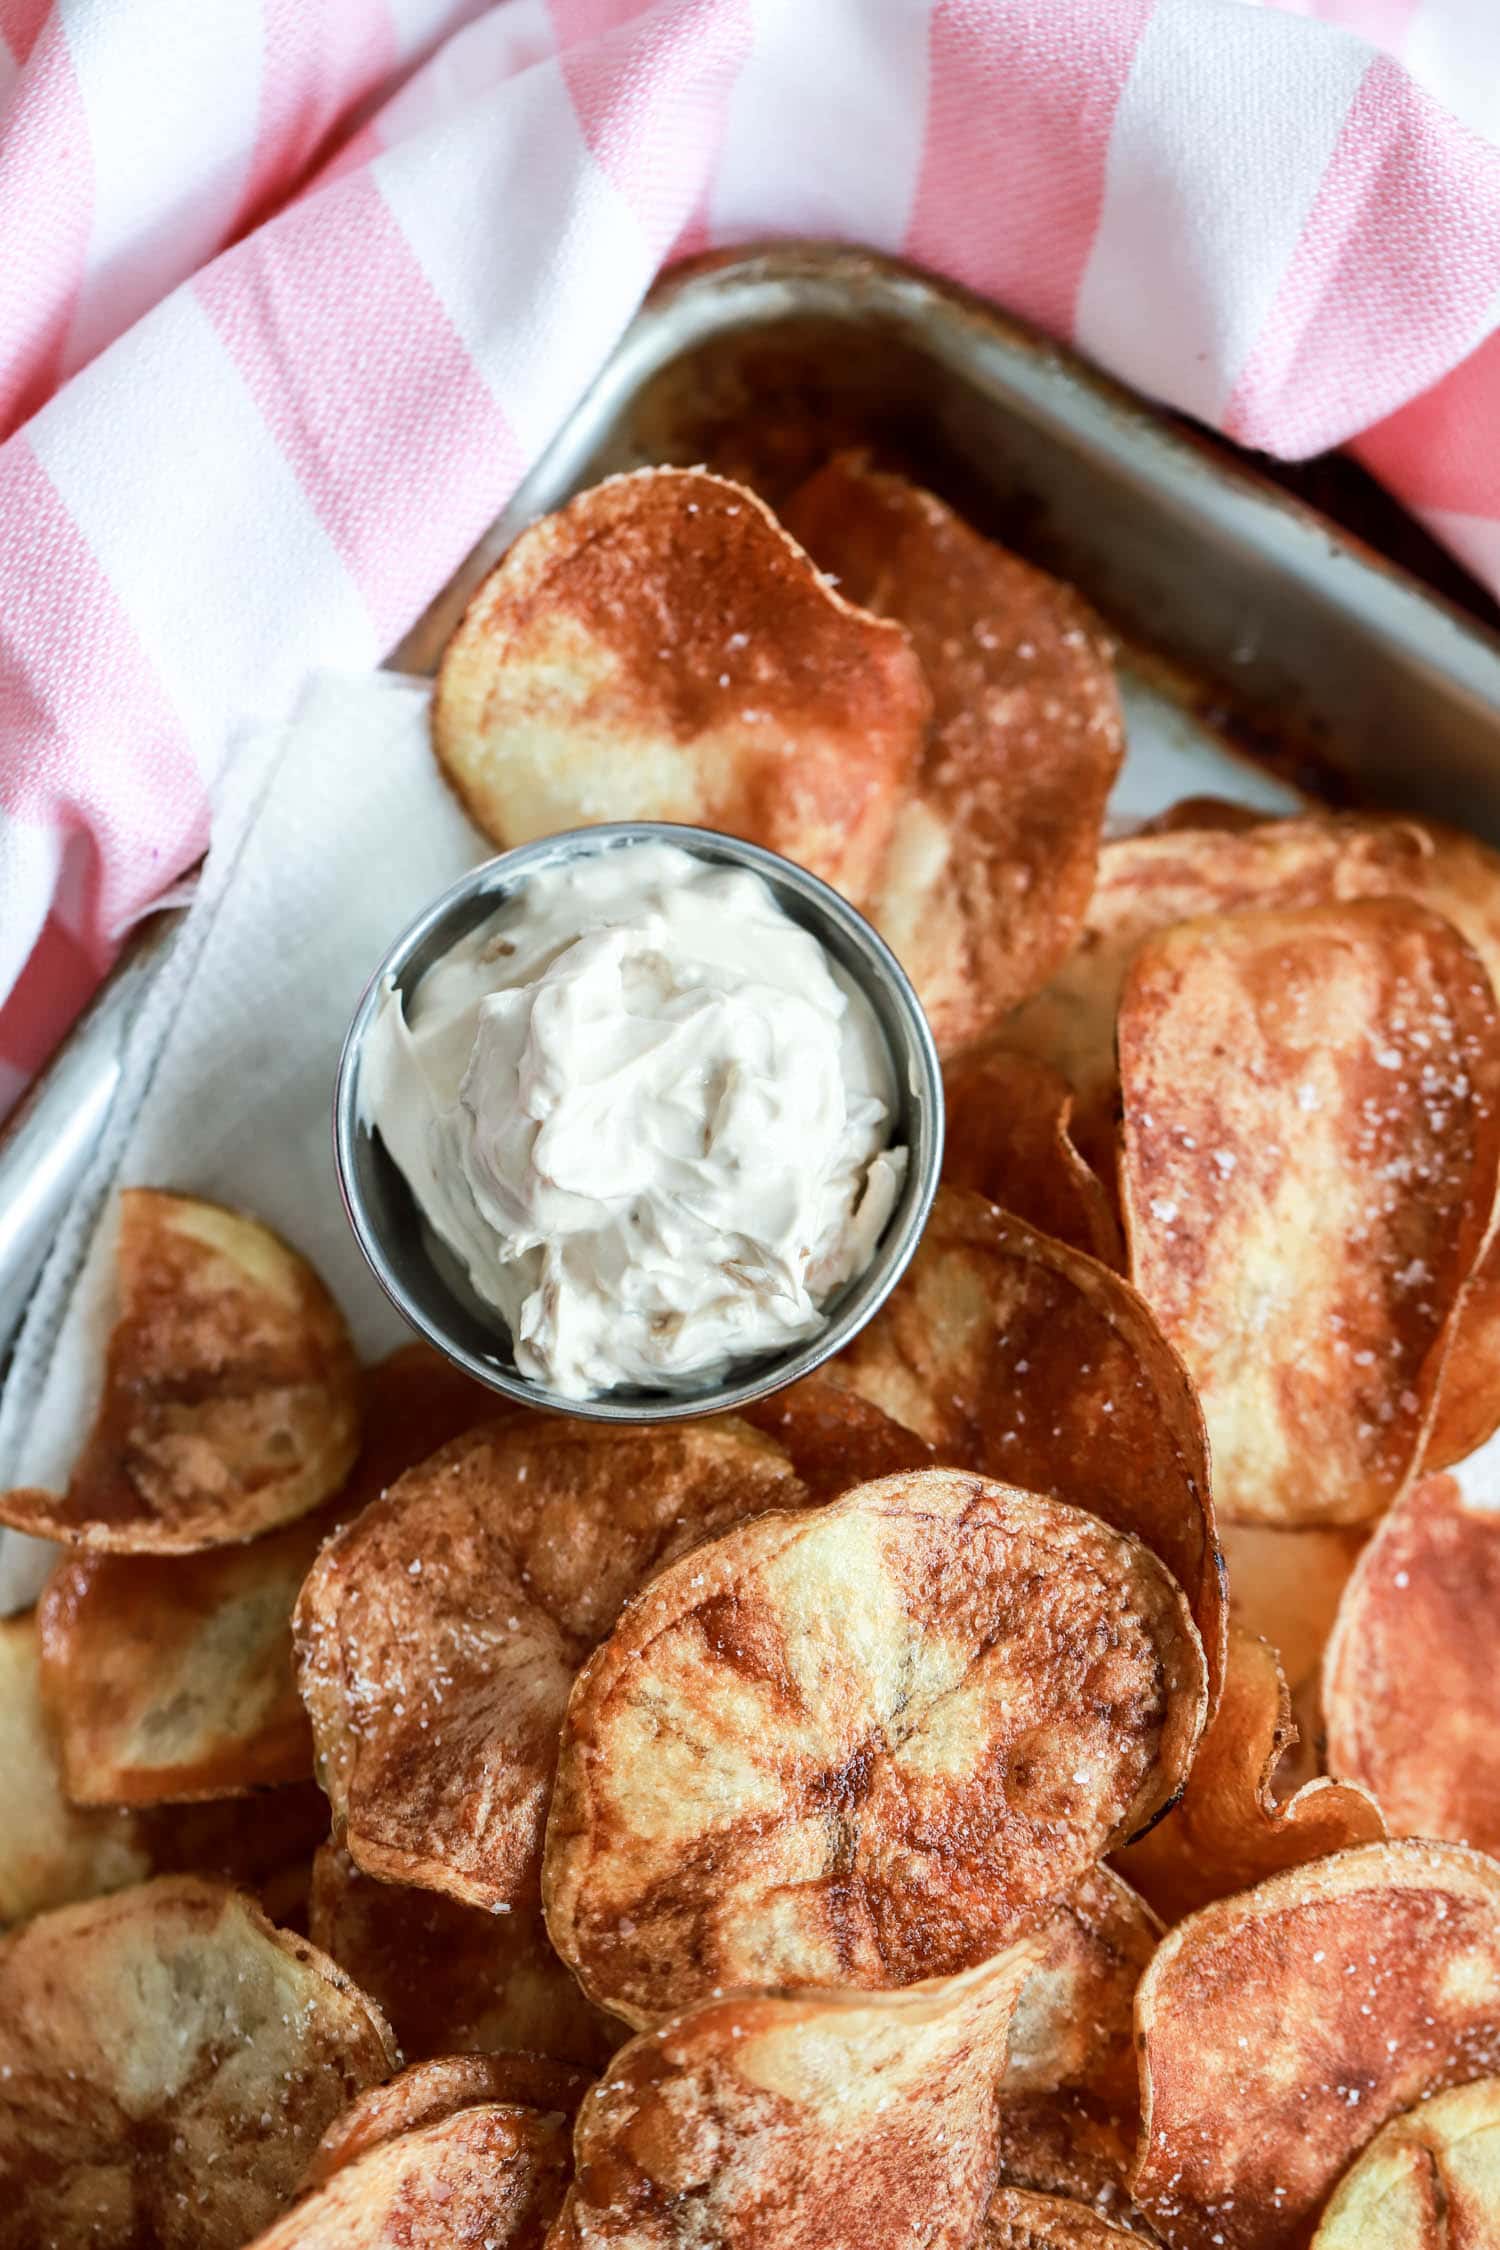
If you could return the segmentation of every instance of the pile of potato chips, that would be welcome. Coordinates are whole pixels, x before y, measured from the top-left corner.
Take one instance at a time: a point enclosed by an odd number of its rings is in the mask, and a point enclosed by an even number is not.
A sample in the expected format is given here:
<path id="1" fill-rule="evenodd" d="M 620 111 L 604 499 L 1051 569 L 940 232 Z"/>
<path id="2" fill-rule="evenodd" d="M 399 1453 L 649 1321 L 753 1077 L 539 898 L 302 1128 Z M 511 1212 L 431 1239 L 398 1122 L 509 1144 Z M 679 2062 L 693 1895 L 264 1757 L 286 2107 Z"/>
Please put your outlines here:
<path id="1" fill-rule="evenodd" d="M 0 1496 L 0 1520 L 64 1544 L 36 1612 L 0 1625 L 0 2250 L 438 2250 L 908 2250 L 1411 2248 L 1500 2242 L 1500 1449 L 1500 861 L 1474 841 L 1415 820 L 1322 814 L 1263 822 L 1201 802 L 1134 836 L 1101 840 L 1122 738 L 1106 636 L 1073 595 L 979 537 L 929 493 L 842 456 L 772 514 L 751 491 L 700 471 L 649 471 L 603 485 L 522 535 L 450 645 L 433 711 L 442 766 L 497 846 L 586 820 L 675 817 L 744 833 L 814 867 L 869 912 L 911 968 L 948 1061 L 947 1179 L 904 1283 L 838 1361 L 743 1417 L 622 1429 L 510 1411 L 417 1346 L 362 1372 L 318 1277 L 253 1219 L 161 1190 L 121 1197 L 117 1305 L 96 1418 L 66 1492 Z"/>

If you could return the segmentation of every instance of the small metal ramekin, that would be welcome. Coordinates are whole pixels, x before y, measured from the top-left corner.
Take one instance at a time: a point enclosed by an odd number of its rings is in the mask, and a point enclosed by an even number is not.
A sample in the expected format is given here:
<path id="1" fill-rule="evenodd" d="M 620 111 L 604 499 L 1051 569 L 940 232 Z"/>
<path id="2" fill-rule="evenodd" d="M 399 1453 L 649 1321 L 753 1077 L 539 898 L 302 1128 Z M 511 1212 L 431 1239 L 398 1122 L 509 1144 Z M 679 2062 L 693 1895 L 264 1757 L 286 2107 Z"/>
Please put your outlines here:
<path id="1" fill-rule="evenodd" d="M 619 1424 L 688 1419 L 735 1409 L 767 1396 L 829 1361 L 867 1323 L 895 1287 L 917 1246 L 938 1183 L 943 1143 L 943 1092 L 938 1058 L 921 1004 L 893 954 L 862 916 L 825 883 L 794 863 L 752 844 L 696 827 L 642 821 L 571 830 L 511 851 L 471 871 L 441 895 L 394 942 L 360 1000 L 342 1050 L 335 1092 L 335 1157 L 341 1195 L 357 1241 L 377 1281 L 406 1320 L 453 1363 L 505 1398 L 527 1406 Z M 831 1301 L 825 1326 L 807 1342 L 784 1352 L 746 1359 L 724 1379 L 696 1390 L 621 1388 L 582 1401 L 562 1396 L 518 1373 L 501 1317 L 476 1295 L 460 1262 L 426 1225 L 406 1180 L 381 1140 L 360 1118 L 360 1069 L 365 1043 L 384 993 L 393 988 L 409 999 L 430 967 L 541 869 L 644 842 L 670 842 L 709 864 L 745 869 L 762 877 L 788 916 L 814 935 L 868 999 L 890 1051 L 899 1109 L 892 1140 L 910 1151 L 904 1188 L 869 1266 Z"/>

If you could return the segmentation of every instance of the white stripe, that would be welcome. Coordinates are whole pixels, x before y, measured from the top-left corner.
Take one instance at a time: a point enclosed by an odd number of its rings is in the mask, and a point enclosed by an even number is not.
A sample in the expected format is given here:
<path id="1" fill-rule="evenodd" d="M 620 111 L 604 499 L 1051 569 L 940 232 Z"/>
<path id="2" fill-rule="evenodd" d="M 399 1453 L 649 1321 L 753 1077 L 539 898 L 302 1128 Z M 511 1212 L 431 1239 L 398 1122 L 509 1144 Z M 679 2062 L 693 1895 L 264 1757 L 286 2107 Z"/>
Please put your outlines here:
<path id="1" fill-rule="evenodd" d="M 94 0 L 60 0 L 59 13 L 85 115 L 93 177 L 93 214 L 85 267 L 64 352 L 64 374 L 74 371 L 219 250 L 237 215 L 257 140 L 263 28 L 258 0 L 155 0 L 146 8 L 100 8 Z"/>
<path id="2" fill-rule="evenodd" d="M 457 110 L 556 53 L 553 23 L 546 0 L 509 0 L 468 28 L 452 36 L 423 68 L 383 106 L 373 124 L 381 142 L 386 148 L 431 126 L 445 125 Z"/>
<path id="3" fill-rule="evenodd" d="M 1500 141 L 1500 7 L 1495 0 L 1425 0 L 1407 30 L 1399 58 L 1424 89 L 1474 131 L 1490 141 Z"/>
<path id="4" fill-rule="evenodd" d="M 1136 387 L 1211 421 L 1218 418 L 1274 303 L 1371 54 L 1365 43 L 1342 33 L 1238 5 L 1240 0 L 1160 0 L 1137 49 L 1111 134 L 1102 214 L 1078 300 L 1077 339 L 1084 349 Z"/>
<path id="5" fill-rule="evenodd" d="M 29 430 L 37 454 L 113 588 L 181 717 L 206 781 L 213 780 L 230 736 L 247 721 L 280 716 L 316 666 L 362 667 L 380 656 L 366 605 L 194 294 L 184 289 L 143 320 L 36 416 Z M 296 591 L 296 614 L 289 617 L 289 588 Z"/>
<path id="6" fill-rule="evenodd" d="M 445 41 L 474 19 L 484 15 L 496 21 L 513 12 L 517 0 L 502 0 L 498 8 L 492 0 L 383 0 L 384 11 L 394 30 L 398 58 L 403 65 L 429 51 L 438 41 Z"/>
<path id="7" fill-rule="evenodd" d="M 730 241 L 765 232 L 790 231 L 853 238 L 880 248 L 900 248 L 910 218 L 920 173 L 927 106 L 930 0 L 904 0 L 873 10 L 866 0 L 753 0 L 754 40 L 731 97 L 726 140 L 711 198 L 710 225 L 714 240 Z"/>
<path id="8" fill-rule="evenodd" d="M 426 275 L 487 382 L 530 461 L 542 450 L 607 355 L 651 279 L 651 262 L 642 231 L 586 146 L 558 63 L 530 69 L 448 119 L 442 130 L 404 142 L 375 159 L 372 172 Z"/>

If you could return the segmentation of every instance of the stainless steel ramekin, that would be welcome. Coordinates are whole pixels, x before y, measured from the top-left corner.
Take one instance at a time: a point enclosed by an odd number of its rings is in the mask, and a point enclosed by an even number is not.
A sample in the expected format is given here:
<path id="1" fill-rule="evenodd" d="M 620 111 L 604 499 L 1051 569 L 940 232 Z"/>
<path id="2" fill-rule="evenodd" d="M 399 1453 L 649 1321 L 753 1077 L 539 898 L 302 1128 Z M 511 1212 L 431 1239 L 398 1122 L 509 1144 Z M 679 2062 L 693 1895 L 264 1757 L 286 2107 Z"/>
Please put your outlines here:
<path id="1" fill-rule="evenodd" d="M 943 1093 L 938 1059 L 923 1010 L 897 959 L 861 915 L 820 879 L 785 859 L 747 842 L 690 826 L 641 821 L 573 830 L 515 849 L 477 868 L 445 891 L 393 944 L 361 998 L 342 1050 L 335 1093 L 335 1157 L 341 1193 L 357 1241 L 376 1279 L 408 1323 L 455 1364 L 505 1398 L 524 1405 L 620 1424 L 687 1419 L 734 1409 L 765 1397 L 827 1362 L 867 1323 L 893 1289 L 914 1253 L 938 1183 L 943 1141 Z M 391 987 L 409 999 L 430 967 L 540 870 L 581 857 L 651 841 L 673 843 L 710 864 L 747 869 L 763 878 L 788 916 L 815 935 L 868 999 L 890 1050 L 899 1108 L 893 1139 L 910 1150 L 905 1187 L 869 1266 L 835 1297 L 820 1333 L 791 1351 L 747 1359 L 724 1380 L 695 1390 L 623 1388 L 583 1401 L 562 1397 L 518 1373 L 501 1317 L 479 1299 L 457 1259 L 426 1225 L 401 1171 L 360 1115 L 360 1068 L 366 1040 L 384 992 Z"/>

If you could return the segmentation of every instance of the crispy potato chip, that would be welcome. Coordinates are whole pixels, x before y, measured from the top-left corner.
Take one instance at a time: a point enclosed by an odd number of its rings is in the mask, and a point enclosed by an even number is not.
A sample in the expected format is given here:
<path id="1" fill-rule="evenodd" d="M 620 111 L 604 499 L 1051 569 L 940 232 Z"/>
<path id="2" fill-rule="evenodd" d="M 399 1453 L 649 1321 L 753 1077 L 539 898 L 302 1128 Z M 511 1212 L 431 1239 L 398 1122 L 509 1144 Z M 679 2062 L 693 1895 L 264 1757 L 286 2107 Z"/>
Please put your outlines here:
<path id="1" fill-rule="evenodd" d="M 1133 2017 L 1133 1995 L 1163 1933 L 1153 1910 L 1108 1867 L 1095 1866 L 1084 1875 L 1071 1895 L 1027 1920 L 1027 1934 L 1039 1950 L 1037 1964 L 1022 1991 L 1012 2023 L 1002 2099 L 1009 2104 L 1024 2096 L 1070 2089 L 1096 2097 L 1122 2119 L 1133 2116 L 1138 2102 Z"/>
<path id="2" fill-rule="evenodd" d="M 359 1439 L 358 1372 L 341 1314 L 307 1263 L 259 1222 L 211 1203 L 153 1190 L 127 1189 L 120 1196 L 117 1272 L 119 1311 L 107 1348 L 101 1408 L 64 1496 L 24 1489 L 0 1494 L 0 1523 L 66 1542 L 127 1552 L 185 1553 L 246 1539 L 304 1515 L 339 1489 L 354 1459 Z"/>
<path id="3" fill-rule="evenodd" d="M 373 2147 L 469 2107 L 498 2103 L 573 2116 L 592 2080 L 583 2071 L 529 2054 L 471 2054 L 440 2057 L 411 2065 L 384 2084 L 361 2093 L 324 2133 L 302 2183 L 305 2190 L 317 2187 Z"/>
<path id="4" fill-rule="evenodd" d="M 896 1986 L 969 1966 L 1015 1933 L 1029 1909 L 1068 1890 L 1100 1853 L 1150 1820 L 1181 1786 L 1203 1718 L 1204 1663 L 1180 1588 L 1148 1549 L 1073 1508 L 967 1474 L 931 1469 L 880 1480 L 812 1513 L 745 1524 L 665 1570 L 635 1601 L 580 1675 L 568 1704 L 542 1876 L 551 1938 L 593 1998 L 640 2025 L 732 1985 Z"/>
<path id="5" fill-rule="evenodd" d="M 1141 1298 L 1117 1275 L 964 1191 L 942 1189 L 915 1259 L 885 1307 L 827 1371 L 916 1431 L 933 1446 L 937 1458 L 1070 1502 L 1141 1539 L 1162 1559 L 1188 1594 L 1216 1693 L 1222 1662 L 1226 1606 L 1209 1489 L 1207 1443 L 1193 1387 Z"/>
<path id="6" fill-rule="evenodd" d="M 1379 1800 L 1393 1832 L 1445 1838 L 1500 1853 L 1500 1674 L 1496 1662 L 1497 1623 L 1500 1619 L 1500 1446 L 1491 1446 L 1459 1474 L 1424 1477 L 1408 1492 L 1378 1527 L 1345 1590 L 1325 1660 L 1323 1696 L 1329 1771 L 1367 1786 Z"/>
<path id="7" fill-rule="evenodd" d="M 952 1060 L 945 1069 L 946 1128 L 942 1177 L 953 1187 L 974 1190 L 1031 1225 L 1118 1270 L 1124 1261 L 1120 1233 L 1105 1186 L 1076 1149 L 1068 1130 L 1074 1098 L 1064 1078 L 1048 1064 L 992 1044 Z"/>
<path id="8" fill-rule="evenodd" d="M 814 1502 L 838 1497 L 858 1484 L 907 1469 L 929 1465 L 933 1456 L 928 1444 L 868 1400 L 816 1373 L 743 1409 L 741 1418 L 779 1444 Z"/>
<path id="9" fill-rule="evenodd" d="M 441 663 L 432 711 L 437 758 L 472 818 L 501 849 L 580 824 L 641 818 L 695 823 L 745 837 L 793 858 L 858 899 L 868 890 L 919 756 L 930 699 L 905 632 L 854 607 L 822 577 L 754 493 L 704 471 L 658 468 L 606 480 L 523 533 L 478 590 Z"/>
<path id="10" fill-rule="evenodd" d="M 575 2134 L 576 2178 L 553 2237 L 552 2250 L 595 2250 L 612 2243 L 638 2250 L 769 2250 L 774 2243 L 804 2250 L 848 2250 L 848 2245 L 920 2241 L 926 2250 L 969 2250 L 993 2180 L 997 2130 L 994 2086 L 1004 2066 L 1008 2022 L 1032 1958 L 1024 1943 L 965 1974 L 889 1993 L 739 1994 L 706 2003 L 625 2046 L 582 2107 Z"/>
<path id="11" fill-rule="evenodd" d="M 541 2250 L 565 2192 L 572 2159 L 566 2118 L 494 2102 L 465 2107 L 420 2128 L 381 2142 L 343 2167 L 255 2239 L 249 2250 L 456 2250 L 465 2244 L 486 2250 Z"/>
<path id="12" fill-rule="evenodd" d="M 600 2065 L 625 2034 L 584 1997 L 571 1973 L 557 1957 L 546 1934 L 539 1894 L 498 1914 L 430 1892 L 382 1882 L 359 1872 L 342 1846 L 328 1844 L 314 1863 L 310 1931 L 313 1941 L 379 2002 L 410 2061 L 473 2049 L 521 2049 L 569 2063 Z"/>
<path id="13" fill-rule="evenodd" d="M 293 1672 L 291 1616 L 300 1587 L 322 1543 L 407 1468 L 475 1422 L 492 1418 L 494 1397 L 423 1345 L 399 1350 L 363 1376 L 365 1441 L 349 1484 L 330 1503 L 288 1527 L 238 1547 L 167 1557 L 79 1551 L 62 1561 L 38 1605 L 44 1689 L 59 1737 L 68 1794 L 78 1802 L 139 1804 L 221 1796 L 312 1775 L 312 1738 Z"/>
<path id="14" fill-rule="evenodd" d="M 975 2250 L 1113 2250 L 1135 2243 L 1140 2238 L 1111 2224 L 1086 2204 L 1002 2185 L 994 2192 L 975 2241 Z"/>
<path id="15" fill-rule="evenodd" d="M 1392 898 L 1180 924 L 1137 951 L 1120 1005 L 1119 1046 L 1125 1109 L 1121 1180 L 1132 1275 L 1197 1384 L 1213 1448 L 1215 1502 L 1226 1516 L 1291 1525 L 1362 1521 L 1388 1507 L 1419 1460 L 1455 1313 L 1489 1227 L 1500 1160 L 1500 1016 L 1480 961 L 1450 925 L 1407 901 Z"/>
<path id="16" fill-rule="evenodd" d="M 1385 2126 L 1358 2158 L 1330 2200 L 1313 2239 L 1313 2250 L 1500 2250 L 1500 2079 L 1488 2078 L 1441 2094 Z"/>
<path id="17" fill-rule="evenodd" d="M 1172 1923 L 1209 1902 L 1250 1887 L 1266 1877 L 1352 1846 L 1379 1841 L 1388 1833 L 1378 1803 L 1364 1788 L 1341 1781 L 1313 1778 L 1279 1804 L 1273 1786 L 1285 1752 L 1296 1739 L 1288 1692 L 1273 1648 L 1232 1625 L 1222 1696 L 1198 1750 L 1182 1799 L 1152 1831 L 1119 1855 L 1120 1869 L 1165 1920 Z"/>
<path id="18" fill-rule="evenodd" d="M 981 537 L 933 495 L 846 454 L 832 461 L 793 496 L 785 516 L 791 529 L 852 600 L 907 627 L 931 691 L 933 708 L 923 762 L 866 905 L 918 988 L 940 1049 L 951 1049 L 993 1030 L 1014 1005 L 1039 989 L 1066 958 L 1088 905 L 1105 805 L 1123 755 L 1124 735 L 1107 634 L 1075 592 Z"/>
<path id="19" fill-rule="evenodd" d="M 1125 2112 L 1096 2096 L 1074 2088 L 1001 2100 L 997 2176 L 1000 2184 L 1081 2204 L 1119 2225 L 1147 2230 L 1129 2197 L 1127 2182 L 1134 2160 L 1139 2111 L 1134 2097 Z"/>
<path id="20" fill-rule="evenodd" d="M 770 1508 L 802 1506 L 808 1497 L 778 1446 L 737 1422 L 628 1428 L 529 1417 L 472 1432 L 408 1474 L 323 1551 L 305 1583 L 295 1621 L 300 1687 L 312 1719 L 320 1774 L 355 1862 L 382 1879 L 440 1890 L 476 1906 L 531 1906 L 561 1723 L 577 1666 L 610 1629 L 623 1603 L 659 1564 L 711 1533 Z"/>
<path id="21" fill-rule="evenodd" d="M 1364 1527 L 1288 1529 L 1268 1525 L 1220 1522 L 1218 1529 L 1228 1571 L 1231 1620 L 1246 1634 L 1266 1639 L 1275 1650 L 1295 1709 L 1300 1689 L 1316 1680 L 1344 1588 L 1369 1534 Z"/>
<path id="22" fill-rule="evenodd" d="M 83 2249 L 235 2250 L 282 2207 L 332 2117 L 359 2091 L 387 2075 L 396 2059 L 391 2035 L 371 2003 L 305 1942 L 275 1929 L 247 1899 L 217 1884 L 173 1876 L 41 1917 L 0 1945 L 0 2241 L 6 2250 Z"/>
<path id="23" fill-rule="evenodd" d="M 1383 2123 L 1430 2092 L 1493 2072 L 1500 2061 L 1500 1866 L 1460 1847 L 1407 1840 L 1363 1847 L 1272 1878 L 1248 1893 L 1208 1906 L 1168 1934 L 1142 1981 L 1135 2006 L 1142 2053 L 1143 2128 L 1133 2187 L 1135 2199 L 1174 2250 L 1273 2250 L 1307 2241 L 1317 2211 L 1351 2158 Z"/>

